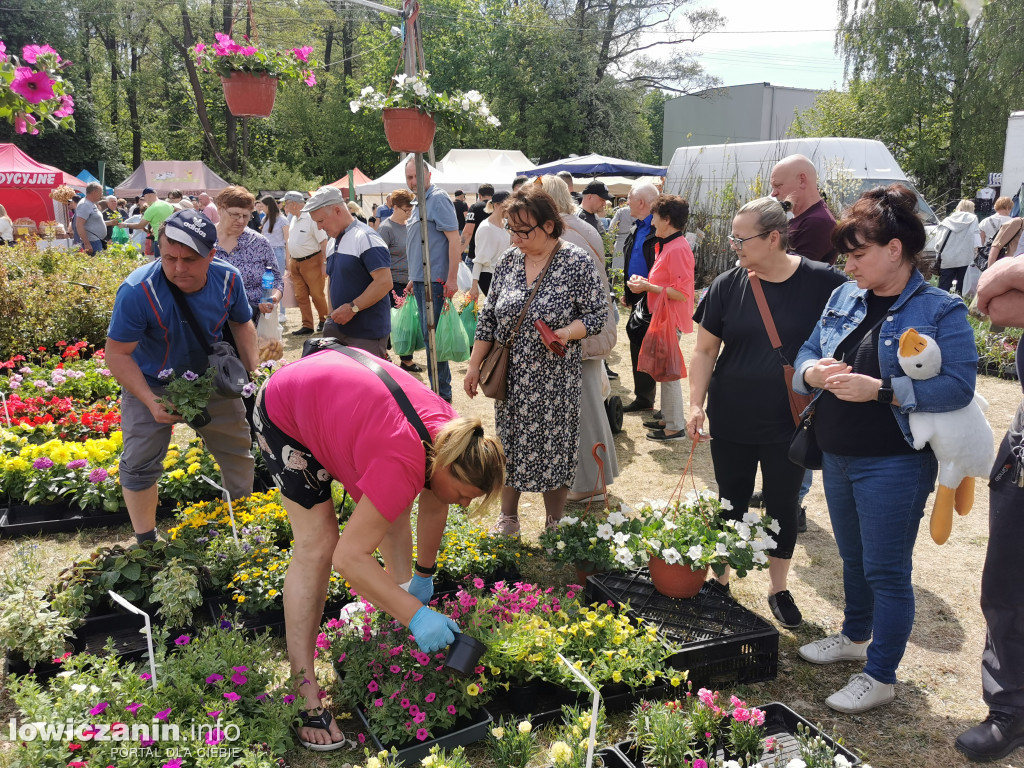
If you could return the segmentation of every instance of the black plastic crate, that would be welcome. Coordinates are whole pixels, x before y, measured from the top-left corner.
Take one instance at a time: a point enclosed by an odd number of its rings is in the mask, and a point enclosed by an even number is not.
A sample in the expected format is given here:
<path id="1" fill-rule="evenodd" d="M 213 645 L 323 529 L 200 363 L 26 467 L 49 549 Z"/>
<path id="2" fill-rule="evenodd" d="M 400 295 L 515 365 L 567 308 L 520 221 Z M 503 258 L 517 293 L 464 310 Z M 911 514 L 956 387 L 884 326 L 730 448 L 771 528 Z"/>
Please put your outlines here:
<path id="1" fill-rule="evenodd" d="M 845 746 L 836 743 L 831 736 L 825 733 L 784 704 L 778 703 L 771 703 L 757 707 L 765 712 L 766 736 L 775 738 L 774 751 L 762 755 L 761 764 L 772 765 L 777 757 L 779 765 L 785 765 L 791 760 L 799 757 L 798 741 L 796 737 L 798 724 L 802 724 L 812 737 L 817 736 L 823 739 L 837 754 L 845 757 L 851 766 L 861 765 L 861 759 Z M 642 766 L 640 756 L 631 740 L 617 743 L 613 749 L 621 755 L 628 766 Z M 716 753 L 717 759 L 725 759 L 729 757 L 723 748 L 719 748 Z"/>
<path id="2" fill-rule="evenodd" d="M 683 649 L 668 660 L 671 666 L 689 671 L 689 678 L 695 686 L 719 686 L 726 683 L 750 683 L 772 680 L 777 676 L 779 632 L 776 628 L 729 597 L 705 587 L 691 599 L 669 598 L 657 592 L 644 569 L 629 573 L 604 573 L 587 578 L 586 597 L 593 602 L 610 601 L 628 605 L 630 615 L 657 626 L 661 635 Z"/>

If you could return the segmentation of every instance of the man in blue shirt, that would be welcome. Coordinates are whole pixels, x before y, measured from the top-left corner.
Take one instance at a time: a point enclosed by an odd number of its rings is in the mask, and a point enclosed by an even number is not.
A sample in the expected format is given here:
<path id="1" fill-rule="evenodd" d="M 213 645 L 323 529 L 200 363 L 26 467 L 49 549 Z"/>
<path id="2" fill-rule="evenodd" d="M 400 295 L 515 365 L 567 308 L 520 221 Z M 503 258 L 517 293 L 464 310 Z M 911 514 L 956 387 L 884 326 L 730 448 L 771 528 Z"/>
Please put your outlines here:
<path id="1" fill-rule="evenodd" d="M 627 201 L 634 222 L 623 248 L 627 289 L 622 297 L 623 304 L 633 308 L 626 329 L 630 344 L 634 385 L 634 400 L 623 408 L 627 413 L 653 409 L 656 387 L 656 383 L 650 375 L 637 370 L 639 353 L 651 319 L 651 314 L 647 305 L 646 292 L 635 293 L 629 290 L 629 281 L 635 276 L 648 277 L 654 261 L 654 247 L 656 236 L 652 224 L 651 207 L 659 195 L 658 188 L 649 182 L 637 182 L 630 190 Z"/>
<path id="2" fill-rule="evenodd" d="M 362 349 L 387 360 L 387 343 L 390 332 L 390 304 L 386 299 L 393 287 L 390 266 L 390 252 L 383 239 L 370 227 L 352 217 L 341 191 L 335 187 L 325 186 L 318 189 L 302 209 L 302 213 L 308 213 L 317 226 L 335 240 L 334 250 L 328 255 L 326 267 L 329 278 L 329 299 L 332 310 L 325 323 L 323 336 L 335 338 L 344 345 Z"/>
<path id="3" fill-rule="evenodd" d="M 155 517 L 158 500 L 158 484 L 174 425 L 183 419 L 160 402 L 168 377 L 204 373 L 209 365 L 206 352 L 176 302 L 172 287 L 179 289 L 208 345 L 222 340 L 226 322 L 234 337 L 242 363 L 252 372 L 258 364 L 256 333 L 241 276 L 235 267 L 213 256 L 217 237 L 215 225 L 201 213 L 183 210 L 170 216 L 158 229 L 161 258 L 133 271 L 118 288 L 105 350 L 107 365 L 122 387 L 122 428 L 124 447 L 119 466 L 120 480 L 137 541 L 156 540 Z M 234 499 L 252 493 L 254 469 L 250 435 L 242 400 L 224 398 L 215 393 L 207 408 L 211 421 L 197 430 L 221 467 L 222 483 Z"/>
<path id="4" fill-rule="evenodd" d="M 428 233 L 428 247 L 432 283 L 433 319 L 432 324 L 435 328 L 446 297 L 453 296 L 457 289 L 457 275 L 462 249 L 454 203 L 442 190 L 431 185 L 431 175 L 428 169 L 425 179 L 426 189 L 425 201 L 419 201 L 409 220 L 407 250 L 410 280 L 418 303 L 424 339 L 427 343 L 428 361 L 430 352 L 425 309 L 425 295 L 423 257 L 419 220 L 425 209 Z M 438 380 L 435 391 L 450 404 L 452 398 L 450 367 L 446 360 L 437 362 Z M 415 157 L 411 155 L 405 167 L 407 184 L 412 191 L 416 191 L 416 174 Z M 431 388 L 436 387 L 431 374 Z"/>

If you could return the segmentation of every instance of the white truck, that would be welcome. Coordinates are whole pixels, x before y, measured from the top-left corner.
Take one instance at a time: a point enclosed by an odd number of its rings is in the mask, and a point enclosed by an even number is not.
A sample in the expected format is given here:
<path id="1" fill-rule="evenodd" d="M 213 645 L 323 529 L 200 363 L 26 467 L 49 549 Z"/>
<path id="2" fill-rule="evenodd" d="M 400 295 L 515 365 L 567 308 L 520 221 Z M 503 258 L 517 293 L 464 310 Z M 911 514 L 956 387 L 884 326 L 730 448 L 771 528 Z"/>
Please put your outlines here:
<path id="1" fill-rule="evenodd" d="M 1002 173 L 1001 195 L 1011 197 L 1016 194 L 1024 183 L 1024 111 L 1017 111 L 1011 113 L 1008 119 Z"/>

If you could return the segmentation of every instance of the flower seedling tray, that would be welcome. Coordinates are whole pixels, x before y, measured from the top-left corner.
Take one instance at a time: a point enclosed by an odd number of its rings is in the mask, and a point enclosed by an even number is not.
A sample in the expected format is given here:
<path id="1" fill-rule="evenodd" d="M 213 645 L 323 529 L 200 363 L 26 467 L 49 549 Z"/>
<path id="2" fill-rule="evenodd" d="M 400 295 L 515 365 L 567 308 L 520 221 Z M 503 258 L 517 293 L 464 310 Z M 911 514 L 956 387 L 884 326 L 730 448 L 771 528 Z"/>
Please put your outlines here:
<path id="1" fill-rule="evenodd" d="M 772 765 L 777 758 L 779 765 L 786 765 L 789 761 L 800 757 L 797 735 L 797 725 L 802 724 L 811 738 L 820 737 L 836 754 L 845 757 L 851 766 L 861 765 L 861 759 L 844 746 L 837 743 L 832 738 L 784 704 L 775 702 L 756 707 L 765 713 L 766 736 L 775 738 L 774 752 L 764 754 L 761 759 L 761 764 Z M 644 766 L 641 758 L 632 741 L 624 741 L 615 745 L 614 749 L 621 757 L 627 766 Z M 716 758 L 723 760 L 731 758 L 720 747 L 716 753 Z"/>
<path id="2" fill-rule="evenodd" d="M 656 626 L 663 637 L 683 648 L 667 662 L 675 668 L 689 671 L 689 680 L 698 686 L 718 686 L 731 683 L 751 683 L 775 679 L 777 674 L 779 633 L 776 628 L 729 597 L 705 587 L 693 598 L 669 598 L 656 591 L 645 569 L 628 573 L 603 573 L 587 578 L 586 597 L 593 602 L 611 601 L 629 605 L 629 614 Z"/>
<path id="3" fill-rule="evenodd" d="M 30 664 L 21 657 L 10 653 L 5 658 L 4 670 L 6 678 L 12 675 L 22 676 L 33 673 L 37 680 L 42 681 L 50 679 L 57 675 L 63 668 L 61 664 L 50 661 L 42 661 L 34 665 Z"/>
<path id="4" fill-rule="evenodd" d="M 214 624 L 219 624 L 222 617 L 231 623 L 234 628 L 244 629 L 254 633 L 268 632 L 277 637 L 283 637 L 285 633 L 285 621 L 283 603 L 281 608 L 270 609 L 256 614 L 247 614 L 239 610 L 227 594 L 218 594 L 205 598 L 205 606 Z M 325 607 L 321 623 L 337 616 L 344 605 L 349 604 L 349 599 L 344 601 L 328 602 Z"/>
<path id="5" fill-rule="evenodd" d="M 130 517 L 125 509 L 113 513 L 98 509 L 81 510 L 77 509 L 69 509 L 65 504 L 59 507 L 65 512 L 60 516 L 48 515 L 49 505 L 19 507 L 15 505 L 7 509 L 0 509 L 0 538 L 15 538 L 23 536 L 77 531 L 81 529 L 121 525 L 130 522 Z M 176 507 L 158 507 L 157 518 L 161 519 L 171 516 L 176 511 Z M 26 513 L 23 509 L 32 511 Z"/>
<path id="6" fill-rule="evenodd" d="M 112 640 L 115 655 L 127 661 L 136 661 L 145 657 L 148 651 L 146 638 L 142 631 L 144 627 L 143 617 L 133 613 L 113 613 L 93 614 L 86 617 L 84 625 L 75 630 L 76 637 L 71 641 L 76 653 L 89 653 L 95 655 L 107 655 L 105 650 L 108 640 Z"/>
<path id="7" fill-rule="evenodd" d="M 499 718 L 506 716 L 530 716 L 530 721 L 536 726 L 562 720 L 561 706 L 566 705 L 587 705 L 591 700 L 590 694 L 581 694 L 547 682 L 541 681 L 517 688 L 511 688 L 507 693 L 498 693 L 488 706 L 492 713 Z M 682 689 L 665 684 L 631 690 L 625 685 L 611 685 L 601 688 L 602 704 L 607 712 L 612 713 L 629 711 L 642 700 L 654 701 L 680 695 Z"/>
<path id="8" fill-rule="evenodd" d="M 370 725 L 362 708 L 358 706 L 354 711 L 373 744 L 375 751 L 397 749 L 399 761 L 409 766 L 419 765 L 421 760 L 428 755 L 432 746 L 437 746 L 449 750 L 459 746 L 465 746 L 487 738 L 493 719 L 488 710 L 484 708 L 477 709 L 472 719 L 461 726 L 457 723 L 454 729 L 434 739 L 429 739 L 422 742 L 413 741 L 400 744 L 382 744 Z"/>

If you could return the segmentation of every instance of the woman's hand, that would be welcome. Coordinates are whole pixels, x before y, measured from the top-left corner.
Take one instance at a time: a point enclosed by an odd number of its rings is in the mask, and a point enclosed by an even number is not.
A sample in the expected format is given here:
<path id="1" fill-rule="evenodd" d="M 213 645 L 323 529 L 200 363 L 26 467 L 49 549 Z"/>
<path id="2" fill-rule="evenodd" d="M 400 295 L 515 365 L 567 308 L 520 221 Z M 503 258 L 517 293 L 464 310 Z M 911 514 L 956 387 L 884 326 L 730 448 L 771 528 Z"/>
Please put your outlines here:
<path id="1" fill-rule="evenodd" d="M 480 373 L 479 366 L 471 364 L 467 369 L 464 379 L 464 390 L 471 399 L 475 397 L 477 393 Z"/>
<path id="2" fill-rule="evenodd" d="M 258 305 L 259 311 L 263 314 L 268 314 L 273 312 L 276 302 L 272 301 L 268 302 L 263 302 Z"/>
<path id="3" fill-rule="evenodd" d="M 877 400 L 879 390 L 882 384 L 881 380 L 861 374 L 844 372 L 831 375 L 824 383 L 824 389 L 831 392 L 840 400 L 851 402 L 867 402 Z"/>
<path id="4" fill-rule="evenodd" d="M 691 439 L 698 438 L 702 442 L 710 441 L 710 436 L 704 433 L 703 427 L 706 419 L 704 409 L 699 406 L 691 406 L 690 417 L 686 423 L 686 430 L 687 434 Z"/>
<path id="5" fill-rule="evenodd" d="M 455 640 L 455 633 L 459 632 L 459 627 L 452 619 L 423 605 L 414 615 L 409 624 L 409 630 L 414 636 L 420 650 L 426 653 L 434 653 L 450 645 Z"/>
<path id="6" fill-rule="evenodd" d="M 569 326 L 553 330 L 554 334 L 564 347 L 572 340 L 572 333 Z M 548 345 L 544 345 L 552 352 L 559 355 L 564 354 L 564 350 L 559 351 L 554 349 Z"/>
<path id="7" fill-rule="evenodd" d="M 638 275 L 634 275 L 626 284 L 627 288 L 633 293 L 640 293 L 650 291 L 653 285 L 646 279 Z"/>
<path id="8" fill-rule="evenodd" d="M 822 389 L 827 379 L 832 375 L 846 373 L 850 373 L 853 369 L 847 364 L 830 357 L 818 360 L 815 364 L 804 372 L 804 382 L 809 386 L 816 389 Z"/>

